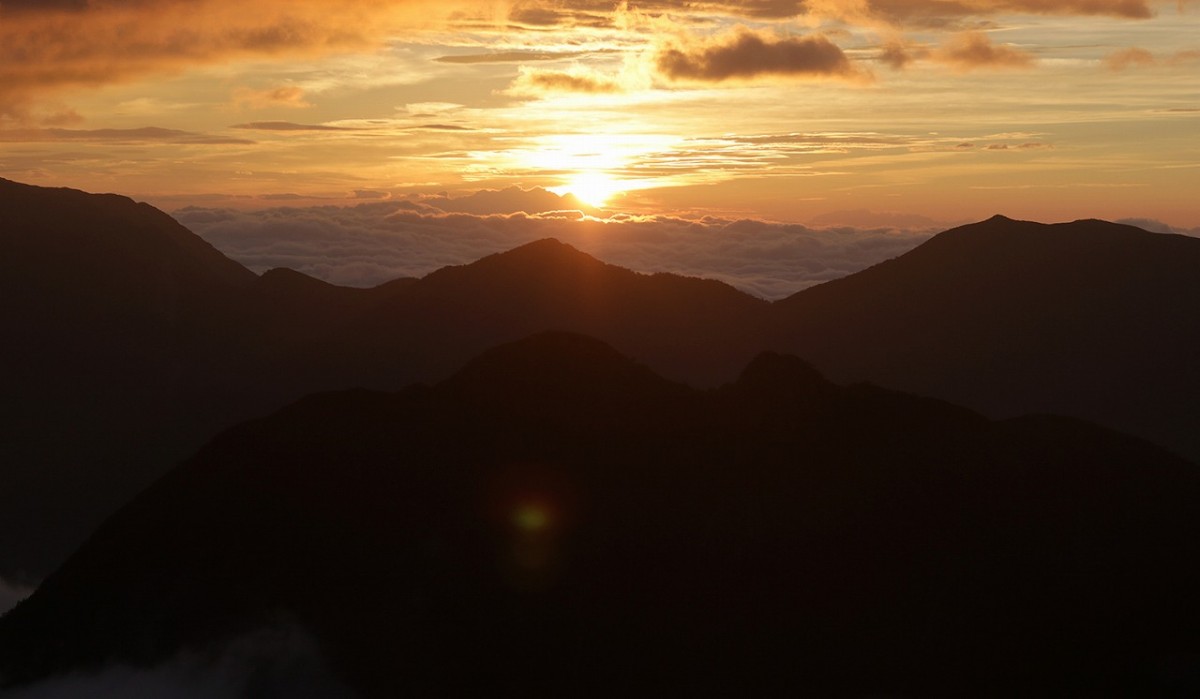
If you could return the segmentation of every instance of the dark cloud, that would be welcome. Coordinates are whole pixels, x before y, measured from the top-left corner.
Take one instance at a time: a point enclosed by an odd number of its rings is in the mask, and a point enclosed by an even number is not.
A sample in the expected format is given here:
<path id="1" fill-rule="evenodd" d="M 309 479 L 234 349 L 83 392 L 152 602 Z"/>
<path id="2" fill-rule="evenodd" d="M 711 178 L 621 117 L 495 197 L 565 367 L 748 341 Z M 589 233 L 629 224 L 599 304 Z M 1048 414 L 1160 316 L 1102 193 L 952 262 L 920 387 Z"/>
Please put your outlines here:
<path id="1" fill-rule="evenodd" d="M 861 80 L 866 75 L 854 67 L 841 49 L 824 36 L 814 35 L 782 38 L 766 37 L 744 29 L 729 36 L 710 41 L 664 47 L 656 56 L 656 66 L 659 72 L 670 79 L 709 82 L 717 82 L 733 79 L 751 79 L 762 76 L 775 76 L 837 78 Z"/>
<path id="2" fill-rule="evenodd" d="M 645 217 L 618 215 L 603 221 L 572 211 L 486 215 L 448 212 L 438 207 L 453 208 L 463 202 L 442 197 L 417 201 L 393 201 L 346 207 L 290 207 L 251 211 L 191 207 L 175 212 L 175 217 L 225 253 L 259 272 L 276 267 L 289 267 L 336 284 L 369 287 L 399 277 L 420 277 L 444 266 L 469 263 L 489 253 L 505 251 L 534 240 L 555 237 L 603 260 L 643 272 L 665 272 L 719 279 L 752 294 L 769 299 L 780 298 L 813 284 L 838 278 L 908 251 L 941 228 L 898 229 L 892 226 L 815 228 L 802 225 L 710 217 L 692 219 L 664 216 Z M 489 195 L 493 203 L 506 199 L 501 192 Z M 515 199 L 530 198 L 530 192 L 508 194 Z"/>

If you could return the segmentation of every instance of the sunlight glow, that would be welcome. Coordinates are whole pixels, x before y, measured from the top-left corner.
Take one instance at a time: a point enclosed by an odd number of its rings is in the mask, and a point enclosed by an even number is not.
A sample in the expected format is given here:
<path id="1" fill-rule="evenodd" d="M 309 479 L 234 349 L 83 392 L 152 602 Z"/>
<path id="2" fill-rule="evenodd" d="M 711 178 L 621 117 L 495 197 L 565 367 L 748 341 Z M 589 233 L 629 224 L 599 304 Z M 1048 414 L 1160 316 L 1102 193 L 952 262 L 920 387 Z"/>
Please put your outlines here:
<path id="1" fill-rule="evenodd" d="M 595 207 L 602 207 L 615 195 L 625 190 L 621 182 L 602 172 L 585 172 L 574 176 L 568 184 L 551 189 L 561 195 L 568 193 L 572 194 L 585 204 Z"/>

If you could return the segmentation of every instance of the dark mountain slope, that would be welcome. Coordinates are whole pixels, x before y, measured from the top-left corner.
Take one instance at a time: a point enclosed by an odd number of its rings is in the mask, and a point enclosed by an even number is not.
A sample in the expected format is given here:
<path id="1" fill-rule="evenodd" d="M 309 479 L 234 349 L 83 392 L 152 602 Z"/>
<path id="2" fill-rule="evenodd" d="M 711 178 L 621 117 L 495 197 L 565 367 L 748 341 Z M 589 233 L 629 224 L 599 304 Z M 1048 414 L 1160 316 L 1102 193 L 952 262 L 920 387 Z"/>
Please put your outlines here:
<path id="1" fill-rule="evenodd" d="M 109 512 L 221 429 L 317 391 L 361 387 L 395 389 L 414 381 L 442 379 L 473 355 L 494 344 L 546 329 L 575 329 L 599 335 L 675 377 L 716 382 L 726 379 L 759 348 L 750 330 L 769 305 L 717 282 L 663 275 L 641 275 L 604 264 L 555 241 L 544 241 L 418 280 L 399 280 L 371 289 L 340 288 L 289 270 L 272 270 L 260 278 L 225 257 L 163 213 L 123 197 L 35 187 L 0 180 L 0 325 L 6 329 L 0 361 L 9 368 L 0 408 L 0 576 L 23 572 L 35 578 L 49 571 Z"/>
<path id="2" fill-rule="evenodd" d="M 1195 690 L 1170 672 L 1198 648 L 1197 568 L 1192 560 L 1200 477 L 1192 465 L 1140 441 L 1075 421 L 1032 419 L 997 423 L 944 403 L 864 386 L 836 387 L 795 357 L 763 354 L 730 386 L 704 393 L 664 380 L 592 339 L 549 333 L 490 351 L 441 384 L 388 394 L 359 391 L 314 395 L 270 417 L 231 429 L 117 513 L 28 600 L 0 620 L 0 671 L 13 683 L 117 661 L 154 664 L 183 647 L 216 643 L 283 616 L 312 631 L 339 676 L 367 697 L 414 694 L 734 691 L 753 694 L 1007 696 L 1036 693 L 1142 696 Z"/>
<path id="3" fill-rule="evenodd" d="M 1200 453 L 1200 364 L 1195 358 L 1200 335 L 1200 240 L 1182 236 L 1153 234 L 1133 227 L 1092 220 L 1049 225 L 998 218 L 947 231 L 907 254 L 848 277 L 805 290 L 776 304 L 776 345 L 803 356 L 840 381 L 863 380 L 945 398 L 1001 417 L 1041 411 L 1078 416 L 1147 437 L 1197 459 Z"/>
<path id="4" fill-rule="evenodd" d="M 545 330 L 570 330 L 600 337 L 673 379 L 711 385 L 727 380 L 761 348 L 757 339 L 768 304 L 720 282 L 667 274 L 644 275 L 605 263 L 551 238 L 487 257 L 468 265 L 443 268 L 405 288 L 403 293 L 371 309 L 361 320 L 338 333 L 340 349 L 357 353 L 346 361 L 379 367 L 379 356 L 391 357 L 393 369 L 406 368 L 408 376 L 391 376 L 394 382 L 444 376 L 487 347 Z"/>
<path id="5" fill-rule="evenodd" d="M 0 323 L 4 330 L 0 364 L 5 367 L 5 382 L 0 405 L 0 576 L 23 568 L 36 576 L 52 565 L 93 526 L 134 491 L 161 473 L 163 462 L 186 455 L 179 442 L 192 449 L 215 425 L 199 430 L 194 416 L 208 408 L 194 404 L 200 388 L 222 372 L 222 331 L 235 300 L 254 286 L 256 275 L 228 259 L 160 211 L 117 195 L 93 195 L 66 189 L 43 189 L 0 180 Z"/>

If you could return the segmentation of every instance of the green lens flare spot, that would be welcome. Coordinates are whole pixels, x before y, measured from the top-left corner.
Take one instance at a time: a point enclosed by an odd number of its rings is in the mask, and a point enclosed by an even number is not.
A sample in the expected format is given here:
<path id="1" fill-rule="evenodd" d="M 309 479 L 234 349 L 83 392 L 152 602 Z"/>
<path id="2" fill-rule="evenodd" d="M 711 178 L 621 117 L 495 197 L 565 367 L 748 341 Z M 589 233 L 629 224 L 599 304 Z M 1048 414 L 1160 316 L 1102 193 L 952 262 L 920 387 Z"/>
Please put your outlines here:
<path id="1" fill-rule="evenodd" d="M 531 532 L 539 531 L 545 528 L 549 523 L 549 516 L 547 511 L 542 506 L 527 504 L 517 507 L 513 514 L 513 521 L 516 527 L 524 531 Z"/>

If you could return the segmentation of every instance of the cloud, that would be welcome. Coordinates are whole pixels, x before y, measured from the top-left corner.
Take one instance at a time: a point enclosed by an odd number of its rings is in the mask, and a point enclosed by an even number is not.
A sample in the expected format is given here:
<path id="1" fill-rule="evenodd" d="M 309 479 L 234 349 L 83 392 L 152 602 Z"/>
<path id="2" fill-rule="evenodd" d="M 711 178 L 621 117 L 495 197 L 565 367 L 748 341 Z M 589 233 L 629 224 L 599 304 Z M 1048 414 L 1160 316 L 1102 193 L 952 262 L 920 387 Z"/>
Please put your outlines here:
<path id="1" fill-rule="evenodd" d="M 1157 61 L 1152 53 L 1139 47 L 1132 47 L 1127 49 L 1116 51 L 1107 55 L 1104 59 L 1104 63 L 1110 70 L 1120 71 L 1133 66 L 1142 67 L 1154 65 Z"/>
<path id="2" fill-rule="evenodd" d="M 276 131 L 351 131 L 356 129 L 318 124 L 305 124 L 282 121 L 259 121 L 232 125 L 230 128 L 249 130 Z"/>
<path id="3" fill-rule="evenodd" d="M 506 63 L 516 63 L 559 60 L 587 55 L 593 52 L 575 51 L 498 51 L 494 52 L 450 55 L 438 57 L 432 60 L 443 63 L 458 64 Z"/>
<path id="4" fill-rule="evenodd" d="M 852 26 L 917 26 L 944 29 L 975 27 L 988 18 L 1016 13 L 1069 16 L 1097 15 L 1140 20 L 1153 15 L 1150 0 L 701 0 L 685 3 L 651 0 L 630 5 L 609 0 L 532 0 L 505 4 L 484 0 L 345 0 L 332 4 L 324 0 L 260 0 L 251 7 L 241 0 L 9 0 L 0 4 L 0 117 L 35 122 L 31 105 L 63 91 L 124 82 L 240 60 L 278 60 L 375 50 L 400 37 L 412 42 L 421 32 L 466 27 L 490 36 L 507 35 L 497 51 L 443 56 L 433 59 L 442 63 L 523 62 L 559 59 L 597 51 L 566 48 L 555 52 L 513 47 L 512 35 L 527 32 L 532 40 L 554 29 L 621 30 L 635 44 L 641 36 L 632 17 L 694 27 L 724 26 L 740 19 L 816 27 L 830 18 Z M 828 39 L 817 37 L 770 39 L 750 33 L 725 46 L 675 46 L 661 56 L 664 74 L 706 81 L 766 75 L 864 77 Z M 303 106 L 306 97 L 285 87 L 245 92 L 234 101 L 246 105 Z"/>
<path id="5" fill-rule="evenodd" d="M 970 17 L 984 17 L 1007 13 L 1079 16 L 1107 16 L 1131 19 L 1146 19 L 1154 14 L 1147 0 L 868 0 L 864 2 L 846 2 L 842 0 L 813 0 L 815 8 L 827 15 L 843 17 L 867 16 L 881 19 L 893 24 L 935 27 L 952 27 L 957 20 Z"/>
<path id="6" fill-rule="evenodd" d="M 734 79 L 752 79 L 764 76 L 782 76 L 806 78 L 832 78 L 862 81 L 870 76 L 854 67 L 842 49 L 822 35 L 779 38 L 763 36 L 742 27 L 730 35 L 711 40 L 669 44 L 660 49 L 654 61 L 658 72 L 672 80 L 718 82 Z"/>
<path id="7" fill-rule="evenodd" d="M 972 70 L 978 68 L 1028 68 L 1033 66 L 1035 61 L 1031 54 L 1011 46 L 994 44 L 987 35 L 981 32 L 966 32 L 957 35 L 949 40 L 931 54 L 934 59 L 960 70 Z"/>
<path id="8" fill-rule="evenodd" d="M 515 95 L 534 96 L 565 92 L 591 94 L 608 94 L 622 92 L 624 88 L 615 80 L 589 72 L 577 71 L 568 72 L 558 71 L 533 70 L 522 67 L 520 74 L 506 92 Z"/>
<path id="9" fill-rule="evenodd" d="M 35 588 L 25 584 L 17 582 L 11 582 L 0 576 L 0 616 L 14 607 L 21 601 L 32 594 Z"/>
<path id="10" fill-rule="evenodd" d="M 264 109 L 276 107 L 295 108 L 308 108 L 314 106 L 305 99 L 305 90 L 298 86 L 281 86 L 273 88 L 258 90 L 244 87 L 236 89 L 233 94 L 233 104 L 241 108 L 256 109 Z"/>
<path id="11" fill-rule="evenodd" d="M 1196 237 L 1200 236 L 1200 228 L 1187 229 L 1174 227 L 1156 219 L 1146 218 L 1124 218 L 1114 222 L 1134 226 L 1155 233 L 1186 235 Z"/>
<path id="12" fill-rule="evenodd" d="M 29 101 L 66 88 L 97 86 L 245 58 L 284 58 L 362 49 L 380 45 L 389 34 L 434 23 L 438 18 L 455 10 L 457 2 L 438 3 L 437 7 L 415 0 L 344 0 L 334 5 L 322 0 L 260 0 L 251 7 L 244 2 L 231 0 L 98 0 L 84 3 L 5 1 L 0 9 L 0 116 L 27 119 Z"/>
<path id="13" fill-rule="evenodd" d="M 69 129 L 59 128 L 37 129 L 24 129 L 0 131 L 0 140 L 33 141 L 71 141 L 104 142 L 125 144 L 168 143 L 184 145 L 243 145 L 254 144 L 251 140 L 157 127 L 141 127 L 125 129 Z"/>
<path id="14" fill-rule="evenodd" d="M 1024 142 L 1019 144 L 999 143 L 995 143 L 985 146 L 984 150 L 991 151 L 1026 150 L 1033 150 L 1048 149 L 1054 146 L 1043 142 Z"/>
<path id="15" fill-rule="evenodd" d="M 184 651 L 169 661 L 150 668 L 111 664 L 95 672 L 55 677 L 32 685 L 8 690 L 4 699 L 238 699 L 249 696 L 276 696 L 300 699 L 325 697 L 350 699 L 356 695 L 333 677 L 312 636 L 294 623 L 281 623 L 245 634 L 221 646 L 203 651 Z"/>
<path id="16" fill-rule="evenodd" d="M 895 70 L 903 69 L 916 59 L 927 55 L 927 51 L 921 50 L 914 50 L 901 41 L 891 41 L 882 46 L 877 59 Z"/>
<path id="17" fill-rule="evenodd" d="M 1148 68 L 1162 64 L 1173 66 L 1184 64 L 1200 60 L 1200 50 L 1183 50 L 1171 54 L 1160 61 L 1154 54 L 1147 50 L 1139 47 L 1132 47 L 1110 53 L 1103 60 L 1104 65 L 1110 70 L 1119 72 L 1131 68 Z"/>
<path id="18" fill-rule="evenodd" d="M 519 213 L 534 214 L 567 210 L 577 210 L 587 213 L 597 213 L 596 209 L 586 206 L 571 194 L 560 195 L 541 188 L 535 188 L 527 190 L 514 186 L 501 190 L 481 190 L 466 196 L 453 198 L 443 195 L 422 198 L 419 202 L 442 212 L 478 214 L 482 215 Z"/>
<path id="19" fill-rule="evenodd" d="M 502 190 L 477 198 L 434 198 L 361 204 L 356 206 L 281 207 L 256 211 L 192 207 L 173 212 L 176 218 L 226 254 L 259 272 L 276 267 L 289 267 L 333 283 L 355 286 L 371 286 L 400 277 L 420 277 L 444 266 L 470 263 L 489 253 L 505 251 L 534 240 L 553 237 L 611 263 L 648 273 L 663 271 L 722 280 L 749 293 L 768 299 L 780 298 L 817 283 L 845 276 L 910 250 L 941 228 L 932 226 L 904 230 L 885 225 L 821 228 L 746 219 L 615 215 L 603 221 L 575 211 L 544 211 L 540 213 L 482 214 L 448 212 L 442 208 L 483 208 L 481 199 L 487 199 L 493 210 L 535 199 L 548 202 L 557 195 L 541 190 Z"/>

